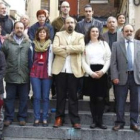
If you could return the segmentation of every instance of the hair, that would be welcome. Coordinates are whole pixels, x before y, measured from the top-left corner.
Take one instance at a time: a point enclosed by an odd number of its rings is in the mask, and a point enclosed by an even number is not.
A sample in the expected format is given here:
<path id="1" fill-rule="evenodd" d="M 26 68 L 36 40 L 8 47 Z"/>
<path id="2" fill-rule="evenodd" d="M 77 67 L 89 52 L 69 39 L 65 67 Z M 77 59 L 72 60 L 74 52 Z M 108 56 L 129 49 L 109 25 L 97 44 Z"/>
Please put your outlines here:
<path id="1" fill-rule="evenodd" d="M 84 9 L 89 8 L 91 8 L 93 10 L 92 6 L 89 4 L 88 4 L 84 6 Z"/>
<path id="2" fill-rule="evenodd" d="M 119 14 L 118 13 L 116 17 L 117 21 L 118 19 L 122 14 L 125 18 L 125 15 L 121 13 L 120 13 Z"/>
<path id="3" fill-rule="evenodd" d="M 24 24 L 20 21 L 16 21 L 13 26 L 14 30 L 17 23 L 22 23 L 24 27 L 25 30 L 25 28 Z"/>
<path id="4" fill-rule="evenodd" d="M 132 26 L 132 27 L 134 31 L 134 26 L 130 24 L 125 24 L 122 29 L 122 33 L 123 32 L 125 27 L 128 25 Z"/>
<path id="5" fill-rule="evenodd" d="M 90 35 L 91 31 L 93 28 L 97 28 L 99 32 L 99 35 L 98 40 L 104 40 L 99 30 L 99 28 L 93 25 L 93 26 L 90 27 L 87 32 L 85 36 L 85 44 L 88 44 L 91 39 Z"/>
<path id="6" fill-rule="evenodd" d="M 116 21 L 117 23 L 117 21 L 116 17 L 112 16 L 111 16 L 107 18 L 107 24 L 111 18 L 115 19 Z"/>
<path id="7" fill-rule="evenodd" d="M 64 25 L 65 24 L 67 19 L 69 18 L 73 19 L 75 24 L 77 24 L 77 23 L 76 19 L 70 16 L 68 17 L 66 17 L 64 21 Z"/>
<path id="8" fill-rule="evenodd" d="M 38 10 L 36 14 L 36 18 L 37 17 L 42 14 L 44 14 L 46 18 L 46 12 L 43 10 Z"/>
<path id="9" fill-rule="evenodd" d="M 140 40 L 140 29 L 138 29 L 135 34 L 134 39 L 139 40 Z"/>
<path id="10" fill-rule="evenodd" d="M 46 39 L 45 37 L 46 40 L 50 39 L 50 35 L 49 30 L 48 28 L 43 26 L 44 27 L 39 27 L 37 31 L 36 32 L 35 36 L 35 40 L 40 41 L 39 36 L 39 32 L 43 30 L 45 30 L 46 34 Z"/>

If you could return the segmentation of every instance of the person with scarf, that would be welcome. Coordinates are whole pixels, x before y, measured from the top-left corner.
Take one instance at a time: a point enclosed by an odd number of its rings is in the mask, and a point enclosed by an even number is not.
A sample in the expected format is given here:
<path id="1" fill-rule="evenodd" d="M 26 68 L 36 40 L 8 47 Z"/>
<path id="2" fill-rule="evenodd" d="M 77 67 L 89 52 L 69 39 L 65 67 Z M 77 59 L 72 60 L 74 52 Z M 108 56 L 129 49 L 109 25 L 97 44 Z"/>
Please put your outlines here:
<path id="1" fill-rule="evenodd" d="M 34 101 L 33 99 L 34 118 L 34 126 L 39 126 L 41 120 L 44 123 L 42 124 L 44 127 L 48 126 L 48 122 L 47 121 L 48 117 L 49 103 L 49 96 L 51 84 L 52 83 L 51 76 L 51 67 L 53 58 L 52 47 L 50 38 L 49 29 L 46 27 L 40 27 L 37 31 L 35 37 L 35 41 L 34 39 L 33 44 L 30 48 L 29 53 L 29 60 L 30 74 L 30 78 L 32 86 L 33 91 L 33 95 Z M 41 119 L 40 110 L 40 106 L 41 102 L 39 101 L 42 101 L 42 117 Z"/>

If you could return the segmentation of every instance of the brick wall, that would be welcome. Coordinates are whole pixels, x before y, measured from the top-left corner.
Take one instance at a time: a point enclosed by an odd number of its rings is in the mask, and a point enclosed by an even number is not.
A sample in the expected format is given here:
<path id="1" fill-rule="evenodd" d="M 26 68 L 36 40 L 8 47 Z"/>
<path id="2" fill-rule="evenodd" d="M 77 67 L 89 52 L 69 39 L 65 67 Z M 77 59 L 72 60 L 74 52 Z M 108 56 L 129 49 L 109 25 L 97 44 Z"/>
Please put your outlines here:
<path id="1" fill-rule="evenodd" d="M 117 8 L 115 7 L 114 6 L 114 0 L 109 0 L 109 3 L 107 4 L 90 4 L 93 6 L 94 12 L 94 16 L 99 17 L 103 17 L 116 16 L 117 12 Z M 80 0 L 79 6 L 80 12 L 79 11 L 80 15 L 80 16 L 84 16 L 84 6 L 87 4 L 89 4 L 89 0 Z"/>

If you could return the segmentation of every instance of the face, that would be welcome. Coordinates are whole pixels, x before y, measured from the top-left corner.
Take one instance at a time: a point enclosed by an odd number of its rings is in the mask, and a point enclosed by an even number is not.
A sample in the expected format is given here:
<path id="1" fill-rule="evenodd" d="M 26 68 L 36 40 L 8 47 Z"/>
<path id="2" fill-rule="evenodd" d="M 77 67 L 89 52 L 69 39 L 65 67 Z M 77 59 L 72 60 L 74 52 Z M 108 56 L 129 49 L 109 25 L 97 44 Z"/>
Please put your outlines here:
<path id="1" fill-rule="evenodd" d="M 117 27 L 117 20 L 114 18 L 110 18 L 107 22 L 107 26 L 109 30 L 115 30 Z"/>
<path id="2" fill-rule="evenodd" d="M 14 33 L 17 35 L 15 36 L 22 37 L 24 32 L 24 27 L 23 23 L 19 22 L 17 23 L 16 24 L 14 29 Z"/>
<path id="3" fill-rule="evenodd" d="M 0 15 L 5 16 L 6 16 L 6 6 L 4 4 L 0 4 Z"/>
<path id="4" fill-rule="evenodd" d="M 125 16 L 124 15 L 120 15 L 118 18 L 118 24 L 124 24 L 125 22 Z"/>
<path id="5" fill-rule="evenodd" d="M 99 31 L 98 28 L 94 27 L 93 27 L 90 32 L 90 35 L 91 39 L 98 39 L 99 35 Z"/>
<path id="6" fill-rule="evenodd" d="M 40 40 L 46 40 L 46 38 L 47 34 L 45 30 L 44 29 L 40 31 L 38 35 Z"/>
<path id="7" fill-rule="evenodd" d="M 22 16 L 20 20 L 24 25 L 26 27 L 28 27 L 29 23 L 29 17 L 25 15 L 26 16 Z"/>
<path id="8" fill-rule="evenodd" d="M 70 7 L 68 2 L 63 2 L 61 5 L 61 11 L 63 15 L 69 15 Z"/>
<path id="9" fill-rule="evenodd" d="M 94 12 L 93 11 L 91 7 L 87 7 L 86 9 L 85 7 L 85 16 L 87 19 L 91 19 L 93 15 Z"/>
<path id="10" fill-rule="evenodd" d="M 46 18 L 44 14 L 40 14 L 40 16 L 39 14 L 37 18 L 39 23 L 45 23 Z"/>
<path id="11" fill-rule="evenodd" d="M 125 39 L 129 40 L 133 39 L 133 35 L 134 31 L 133 27 L 130 25 L 126 25 L 123 30 L 123 34 L 124 38 L 127 38 Z"/>
<path id="12" fill-rule="evenodd" d="M 72 33 L 74 31 L 75 27 L 75 22 L 73 18 L 70 17 L 66 19 L 65 24 L 65 28 L 68 33 Z"/>

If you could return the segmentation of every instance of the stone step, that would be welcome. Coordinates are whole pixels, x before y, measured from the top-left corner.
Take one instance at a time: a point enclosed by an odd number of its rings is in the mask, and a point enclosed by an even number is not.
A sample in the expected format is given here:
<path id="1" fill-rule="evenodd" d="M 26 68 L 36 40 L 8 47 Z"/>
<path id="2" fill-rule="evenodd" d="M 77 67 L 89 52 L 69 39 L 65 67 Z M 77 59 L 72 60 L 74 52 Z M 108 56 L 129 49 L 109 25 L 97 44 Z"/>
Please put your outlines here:
<path id="1" fill-rule="evenodd" d="M 89 101 L 87 100 L 79 100 L 79 111 L 89 111 L 90 110 L 89 105 Z M 50 110 L 52 108 L 56 108 L 56 100 L 50 100 Z M 28 102 L 28 108 L 31 109 L 33 108 L 33 102 L 34 101 L 30 100 Z M 129 102 L 126 102 L 125 109 L 126 113 L 127 111 L 128 113 L 130 106 Z M 114 111 L 114 102 L 110 102 L 110 108 L 111 112 Z M 16 100 L 15 105 L 16 108 L 18 108 L 18 100 Z M 66 106 L 66 111 L 68 108 L 68 101 L 67 99 Z"/>
<path id="2" fill-rule="evenodd" d="M 89 125 L 93 122 L 92 121 L 91 113 L 87 111 L 80 111 L 79 114 L 81 122 L 81 124 L 85 125 Z M 104 113 L 103 120 L 104 124 L 111 126 L 115 125 L 114 124 L 115 119 L 116 121 L 116 117 L 115 113 Z M 33 111 L 31 110 L 28 111 L 28 116 L 27 121 L 28 123 L 32 123 L 34 122 L 34 118 Z M 55 113 L 51 113 L 49 114 L 49 118 L 48 120 L 49 124 L 53 124 L 55 121 Z M 68 113 L 66 110 L 65 117 L 65 124 L 69 124 L 71 123 L 69 117 Z M 125 113 L 125 117 L 126 125 L 128 126 L 130 123 L 129 124 L 130 120 L 129 113 Z M 17 122 L 17 113 L 15 113 L 15 120 L 13 121 Z"/>
<path id="3" fill-rule="evenodd" d="M 25 138 L 21 140 L 24 140 L 26 137 L 26 140 L 28 139 L 32 140 L 33 139 L 41 140 L 39 139 L 50 139 L 55 140 L 53 139 L 60 140 L 140 140 L 140 132 L 135 132 L 129 129 L 129 127 L 125 127 L 125 128 L 116 132 L 112 130 L 112 127 L 108 127 L 108 129 L 104 130 L 98 129 L 100 128 L 90 129 L 89 126 L 83 125 L 82 124 L 82 129 L 78 130 L 72 128 L 71 126 L 67 125 L 63 126 L 59 128 L 54 128 L 51 126 L 47 127 L 43 127 L 39 126 L 40 127 L 34 127 L 29 124 L 28 124 L 25 126 L 18 126 L 17 124 L 13 124 L 8 127 L 4 128 L 4 133 L 3 133 L 5 137 L 16 138 L 19 140 L 18 138 Z M 16 140 L 15 138 L 14 140 Z"/>

